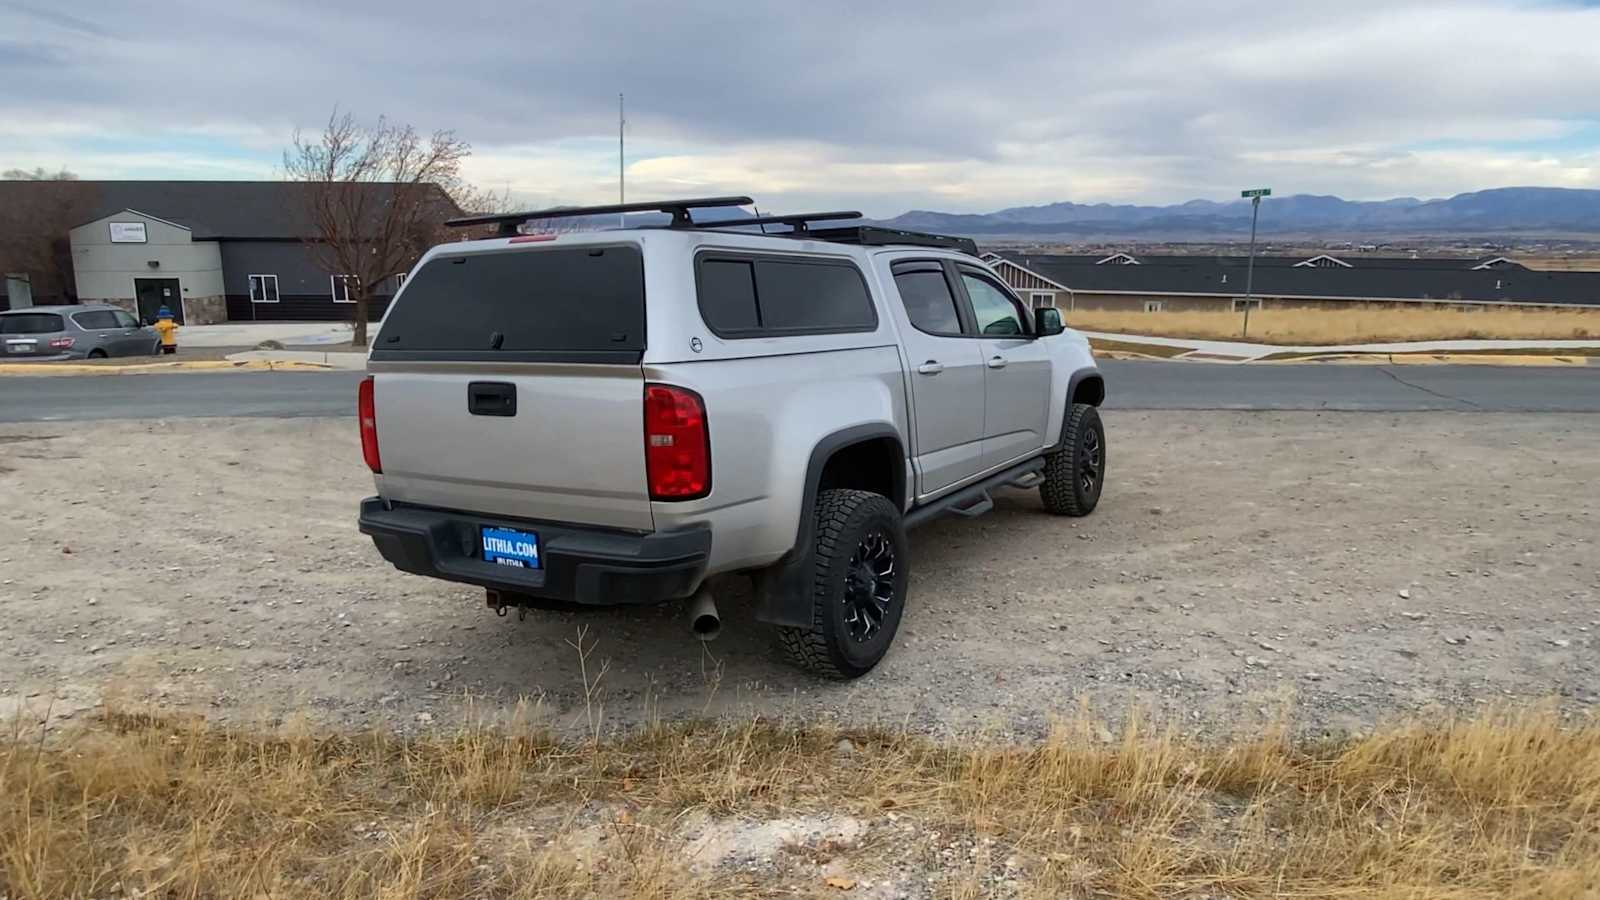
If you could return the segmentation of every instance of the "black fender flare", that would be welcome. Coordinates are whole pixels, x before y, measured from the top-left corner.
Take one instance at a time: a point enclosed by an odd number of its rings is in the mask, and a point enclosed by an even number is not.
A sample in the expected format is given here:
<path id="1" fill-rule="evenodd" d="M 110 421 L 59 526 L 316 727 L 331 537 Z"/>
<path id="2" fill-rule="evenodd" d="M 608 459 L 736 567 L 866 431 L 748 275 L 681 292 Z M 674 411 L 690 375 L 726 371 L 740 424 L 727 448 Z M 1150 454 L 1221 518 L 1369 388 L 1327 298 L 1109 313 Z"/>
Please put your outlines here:
<path id="1" fill-rule="evenodd" d="M 903 512 L 907 494 L 904 444 L 901 436 L 889 423 L 870 423 L 842 429 L 825 436 L 812 449 L 807 466 L 794 546 L 781 559 L 754 575 L 754 614 L 758 621 L 786 627 L 808 628 L 812 626 L 812 605 L 810 581 L 812 571 L 815 523 L 814 510 L 823 472 L 830 458 L 841 449 L 869 440 L 887 438 L 895 442 L 900 469 L 896 473 L 896 482 L 901 486 L 898 495 L 889 498 Z"/>
<path id="2" fill-rule="evenodd" d="M 1097 407 L 1104 402 L 1105 391 L 1103 373 L 1095 366 L 1086 366 L 1073 372 L 1069 378 L 1064 415 L 1058 440 L 1047 451 L 1064 446 L 1067 438 L 1066 431 L 1071 419 L 1070 410 L 1080 385 L 1087 380 L 1094 380 L 1100 383 L 1099 399 L 1091 404 Z"/>

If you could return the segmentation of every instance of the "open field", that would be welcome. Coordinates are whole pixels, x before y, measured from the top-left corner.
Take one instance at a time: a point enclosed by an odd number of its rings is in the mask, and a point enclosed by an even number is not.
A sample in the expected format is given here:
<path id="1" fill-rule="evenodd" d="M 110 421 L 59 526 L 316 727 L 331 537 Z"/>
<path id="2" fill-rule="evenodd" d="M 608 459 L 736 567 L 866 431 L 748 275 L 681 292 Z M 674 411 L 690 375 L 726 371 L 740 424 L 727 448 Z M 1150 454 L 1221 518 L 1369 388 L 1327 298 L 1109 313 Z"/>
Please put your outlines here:
<path id="1" fill-rule="evenodd" d="M 1600 338 L 1600 310 L 1516 310 L 1491 308 L 1475 311 L 1397 308 L 1328 310 L 1267 308 L 1250 312 L 1248 338 L 1240 338 L 1245 314 L 1226 311 L 1183 311 L 1155 312 L 1078 310 L 1065 313 L 1068 325 L 1084 330 L 1181 338 L 1244 340 L 1291 345 L 1325 345 L 1451 339 L 1544 339 L 1559 340 Z"/>
<path id="2" fill-rule="evenodd" d="M 22 731 L 0 742 L 0 893 L 17 900 L 71 897 L 359 898 L 442 897 L 567 898 L 834 897 L 915 898 L 1230 897 L 1580 898 L 1600 885 L 1600 726 L 1563 724 L 1548 710 L 1390 728 L 1357 740 L 1303 743 L 1276 726 L 1229 740 L 1198 742 L 1134 721 L 1115 737 L 1090 718 L 1068 719 L 1038 743 L 940 742 L 897 731 L 782 725 L 766 722 L 650 726 L 625 737 L 563 741 L 517 723 L 402 738 L 388 733 L 333 733 L 294 724 L 262 732 L 211 727 L 197 721 L 116 712 L 43 745 Z"/>

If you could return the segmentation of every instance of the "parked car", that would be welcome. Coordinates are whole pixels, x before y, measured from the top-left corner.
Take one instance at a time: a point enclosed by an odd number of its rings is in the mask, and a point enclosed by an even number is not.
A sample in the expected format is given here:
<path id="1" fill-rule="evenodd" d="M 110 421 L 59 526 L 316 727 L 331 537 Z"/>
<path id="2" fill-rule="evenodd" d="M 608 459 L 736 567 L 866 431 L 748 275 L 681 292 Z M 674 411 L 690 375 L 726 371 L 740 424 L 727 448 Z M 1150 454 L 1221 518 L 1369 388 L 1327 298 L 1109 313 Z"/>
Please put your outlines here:
<path id="1" fill-rule="evenodd" d="M 888 649 L 906 606 L 911 562 L 904 530 L 946 513 L 974 517 L 990 510 L 995 488 L 1038 488 L 1047 512 L 1080 517 L 1095 509 L 1105 480 L 1106 440 L 1097 409 L 1106 391 L 1085 338 L 1064 328 L 1058 309 L 1030 309 L 978 256 L 969 240 L 867 227 L 827 227 L 768 235 L 738 230 L 754 221 L 806 225 L 806 216 L 694 224 L 687 208 L 721 200 L 662 205 L 673 226 L 553 235 L 519 235 L 445 244 L 427 252 L 392 305 L 374 342 L 358 403 L 363 452 L 378 492 L 360 505 L 359 525 L 387 560 L 406 572 L 483 586 L 492 607 L 646 604 L 689 597 L 691 628 L 705 638 L 721 627 L 712 587 L 718 577 L 740 573 L 754 579 L 755 618 L 775 626 L 791 661 L 822 677 L 853 678 L 872 670 Z M 596 215 L 614 208 L 561 211 L 558 215 Z"/>
<path id="2" fill-rule="evenodd" d="M 108 305 L 64 305 L 32 307 L 0 313 L 0 359 L 39 361 L 154 355 L 160 353 L 160 339 L 154 329 L 142 325 L 127 311 Z"/>

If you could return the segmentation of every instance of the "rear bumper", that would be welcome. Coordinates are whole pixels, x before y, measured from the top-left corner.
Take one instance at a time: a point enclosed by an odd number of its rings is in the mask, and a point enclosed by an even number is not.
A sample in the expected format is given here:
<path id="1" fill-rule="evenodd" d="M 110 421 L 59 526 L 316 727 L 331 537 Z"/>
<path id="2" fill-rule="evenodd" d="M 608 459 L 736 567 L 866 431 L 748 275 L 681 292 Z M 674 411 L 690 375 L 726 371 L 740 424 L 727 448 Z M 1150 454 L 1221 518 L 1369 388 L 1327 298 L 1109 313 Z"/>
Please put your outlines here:
<path id="1" fill-rule="evenodd" d="M 661 533 L 640 534 L 402 505 L 388 506 L 382 498 L 372 497 L 361 502 L 359 530 L 371 537 L 382 556 L 401 571 L 533 597 L 596 606 L 651 604 L 691 594 L 703 576 L 711 545 L 711 531 L 704 527 Z M 479 529 L 484 524 L 531 531 L 538 533 L 542 569 L 520 569 L 483 561 Z"/>

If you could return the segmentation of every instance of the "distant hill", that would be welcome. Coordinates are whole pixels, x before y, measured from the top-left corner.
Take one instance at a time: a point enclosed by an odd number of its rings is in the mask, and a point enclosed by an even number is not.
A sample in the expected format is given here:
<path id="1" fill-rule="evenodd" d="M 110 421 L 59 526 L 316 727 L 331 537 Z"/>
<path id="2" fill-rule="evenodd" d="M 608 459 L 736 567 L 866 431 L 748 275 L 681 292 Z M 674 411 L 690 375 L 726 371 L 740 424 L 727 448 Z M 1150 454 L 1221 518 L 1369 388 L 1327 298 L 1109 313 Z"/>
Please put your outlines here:
<path id="1" fill-rule="evenodd" d="M 1296 195 L 1268 198 L 1262 205 L 1259 230 L 1268 235 L 1339 233 L 1433 235 L 1527 232 L 1600 235 L 1600 190 L 1515 187 L 1465 193 L 1446 199 L 1425 200 L 1403 198 L 1381 201 L 1350 201 L 1332 196 Z M 1195 200 L 1170 206 L 1059 203 L 1003 209 L 990 214 L 958 214 L 914 210 L 879 223 L 894 227 L 971 235 L 1026 235 L 1174 237 L 1233 236 L 1249 232 L 1251 212 L 1249 201 L 1219 202 Z"/>

